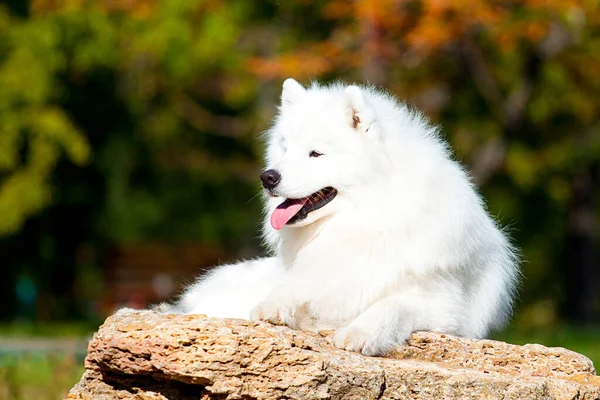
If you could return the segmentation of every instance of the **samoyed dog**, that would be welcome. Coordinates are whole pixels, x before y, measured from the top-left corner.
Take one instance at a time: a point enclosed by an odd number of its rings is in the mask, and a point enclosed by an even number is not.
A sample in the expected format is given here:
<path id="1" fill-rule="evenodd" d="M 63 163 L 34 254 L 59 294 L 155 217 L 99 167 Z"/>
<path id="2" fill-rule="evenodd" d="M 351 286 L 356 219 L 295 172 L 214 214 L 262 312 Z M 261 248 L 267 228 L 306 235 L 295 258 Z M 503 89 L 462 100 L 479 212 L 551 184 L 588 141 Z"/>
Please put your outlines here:
<path id="1" fill-rule="evenodd" d="M 291 78 L 283 83 L 280 109 L 272 127 L 267 133 L 266 168 L 260 177 L 265 191 L 264 237 L 273 257 L 217 267 L 189 287 L 175 304 L 161 307 L 161 311 L 260 320 L 301 330 L 335 330 L 334 342 L 337 347 L 369 355 L 382 355 L 403 342 L 416 330 L 426 330 L 482 339 L 492 330 L 502 326 L 511 313 L 511 305 L 519 272 L 519 260 L 506 234 L 491 217 L 463 167 L 454 159 L 447 144 L 423 116 L 390 96 L 371 87 L 338 84 L 305 88 Z"/>

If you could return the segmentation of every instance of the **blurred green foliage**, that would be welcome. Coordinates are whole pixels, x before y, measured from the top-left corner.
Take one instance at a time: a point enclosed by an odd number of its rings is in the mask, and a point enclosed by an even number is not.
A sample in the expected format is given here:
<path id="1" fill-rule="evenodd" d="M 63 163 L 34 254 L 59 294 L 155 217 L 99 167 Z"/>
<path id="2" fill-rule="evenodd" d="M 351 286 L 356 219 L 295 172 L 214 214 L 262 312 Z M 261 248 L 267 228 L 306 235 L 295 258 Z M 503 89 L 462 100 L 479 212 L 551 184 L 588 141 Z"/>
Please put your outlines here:
<path id="1" fill-rule="evenodd" d="M 69 390 L 82 376 L 84 369 L 81 358 L 71 354 L 60 354 L 54 353 L 38 353 L 11 355 L 0 354 L 0 400 L 25 400 L 29 399 L 52 400 L 66 398 Z"/>
<path id="2" fill-rule="evenodd" d="M 249 200 L 249 171 L 258 170 L 254 163 L 252 121 L 242 117 L 257 88 L 242 77 L 227 81 L 215 81 L 215 76 L 240 68 L 241 56 L 229 50 L 237 39 L 247 6 L 213 7 L 204 2 L 173 1 L 161 3 L 153 12 L 156 16 L 140 19 L 121 12 L 110 13 L 99 11 L 92 5 L 83 5 L 21 19 L 13 16 L 3 7 L 0 12 L 3 20 L 1 78 L 2 91 L 0 99 L 2 128 L 0 161 L 6 176 L 0 191 L 0 208 L 7 217 L 0 222 L 0 235 L 18 231 L 26 219 L 49 205 L 62 183 L 51 181 L 61 152 L 77 165 L 89 164 L 93 146 L 94 168 L 102 174 L 106 198 L 102 228 L 108 239 L 135 240 L 154 235 L 163 237 L 192 236 L 223 241 L 238 229 L 239 221 L 245 219 L 232 204 L 232 196 L 222 196 L 220 188 L 224 181 L 233 186 L 239 181 L 244 181 Z M 208 209 L 195 216 L 185 201 L 204 190 Z M 187 213 L 187 219 L 165 227 L 164 222 L 169 213 Z M 136 184 L 143 174 L 160 174 L 150 187 Z M 232 207 L 230 212 L 215 215 L 215 204 Z M 202 90 L 193 90 L 196 85 L 213 86 Z M 207 107 L 219 107 L 217 116 Z M 193 100 L 191 92 L 202 97 Z"/>
<path id="3" fill-rule="evenodd" d="M 112 2 L 37 0 L 0 7 L 0 216 L 0 250 L 7 277 L 0 285 L 1 316 L 46 319 L 98 316 L 94 303 L 103 293 L 101 268 L 109 263 L 111 246 L 127 243 L 196 241 L 227 249 L 233 254 L 256 255 L 259 251 L 257 236 L 260 211 L 258 176 L 263 143 L 257 139 L 275 113 L 282 78 L 365 81 L 382 86 L 425 111 L 443 130 L 485 195 L 490 211 L 508 226 L 526 259 L 517 325 L 542 329 L 568 318 L 589 324 L 598 320 L 598 252 L 600 136 L 600 11 L 595 3 L 564 0 L 511 2 L 365 1 L 304 1 L 300 2 L 191 0 Z M 36 303 L 27 305 L 15 295 L 15 284 L 35 281 Z"/>
<path id="4" fill-rule="evenodd" d="M 37 323 L 30 321 L 21 320 L 0 324 L 0 338 L 13 337 L 36 338 L 41 337 L 64 338 L 80 338 L 90 336 L 97 330 L 101 322 L 79 321 L 71 321 L 67 322 L 61 321 Z M 6 349 L 0 349 L 0 352 Z"/>
<path id="5" fill-rule="evenodd" d="M 4 216 L 0 222 L 0 235 L 14 232 L 21 228 L 25 220 L 50 203 L 52 199 L 51 177 L 61 153 L 65 153 L 72 162 L 81 165 L 89 161 L 90 149 L 85 136 L 73 125 L 65 111 L 56 105 L 59 88 L 57 76 L 65 67 L 66 60 L 60 49 L 60 39 L 56 27 L 49 23 L 31 24 L 14 21 L 3 7 L 0 11 L 0 24 L 3 28 L 0 34 L 2 61 L 0 68 L 0 129 L 0 173 L 4 176 L 0 188 L 0 213 Z"/>

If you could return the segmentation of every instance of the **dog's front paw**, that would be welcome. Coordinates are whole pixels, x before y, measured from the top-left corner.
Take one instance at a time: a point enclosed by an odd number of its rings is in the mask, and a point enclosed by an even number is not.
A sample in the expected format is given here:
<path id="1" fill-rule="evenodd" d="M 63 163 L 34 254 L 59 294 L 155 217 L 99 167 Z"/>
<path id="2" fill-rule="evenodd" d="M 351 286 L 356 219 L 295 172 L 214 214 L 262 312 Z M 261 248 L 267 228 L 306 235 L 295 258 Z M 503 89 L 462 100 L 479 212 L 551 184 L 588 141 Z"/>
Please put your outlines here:
<path id="1" fill-rule="evenodd" d="M 387 337 L 385 331 L 374 329 L 373 326 L 367 326 L 354 322 L 347 326 L 336 330 L 333 340 L 335 346 L 342 349 L 360 353 L 367 356 L 382 356 L 389 352 L 396 344 L 393 338 Z"/>
<path id="2" fill-rule="evenodd" d="M 295 309 L 291 307 L 283 307 L 280 305 L 270 301 L 266 301 L 258 304 L 250 313 L 250 320 L 257 320 L 266 321 L 276 325 L 284 325 L 294 329 L 296 329 L 297 325 L 295 317 Z"/>
<path id="3" fill-rule="evenodd" d="M 342 349 L 361 353 L 371 338 L 371 333 L 351 324 L 352 325 L 337 329 L 335 332 L 333 340 L 335 346 Z"/>

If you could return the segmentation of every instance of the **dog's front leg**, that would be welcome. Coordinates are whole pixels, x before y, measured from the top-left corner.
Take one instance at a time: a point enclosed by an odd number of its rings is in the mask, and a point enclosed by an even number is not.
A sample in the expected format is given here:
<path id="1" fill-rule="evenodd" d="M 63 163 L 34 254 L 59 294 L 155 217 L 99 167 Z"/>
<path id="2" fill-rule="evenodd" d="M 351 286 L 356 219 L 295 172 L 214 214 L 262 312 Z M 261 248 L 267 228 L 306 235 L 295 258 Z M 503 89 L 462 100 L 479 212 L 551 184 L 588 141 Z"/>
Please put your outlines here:
<path id="1" fill-rule="evenodd" d="M 404 344 L 413 331 L 426 330 L 457 334 L 457 327 L 459 323 L 460 313 L 456 303 L 442 295 L 406 294 L 402 293 L 390 296 L 375 303 L 358 316 L 346 326 L 336 330 L 334 337 L 334 343 L 337 347 L 371 356 L 383 356 L 397 346 Z"/>

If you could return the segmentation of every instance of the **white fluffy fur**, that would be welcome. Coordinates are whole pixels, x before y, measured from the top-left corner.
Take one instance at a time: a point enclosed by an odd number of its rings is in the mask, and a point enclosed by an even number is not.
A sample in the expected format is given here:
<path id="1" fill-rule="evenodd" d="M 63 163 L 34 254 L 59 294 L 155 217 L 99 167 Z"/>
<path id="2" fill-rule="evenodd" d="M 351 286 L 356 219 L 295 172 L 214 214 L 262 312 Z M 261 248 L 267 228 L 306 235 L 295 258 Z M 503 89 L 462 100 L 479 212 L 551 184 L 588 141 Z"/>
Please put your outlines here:
<path id="1" fill-rule="evenodd" d="M 300 329 L 335 329 L 335 346 L 369 355 L 380 355 L 406 340 L 414 330 L 429 330 L 480 339 L 504 324 L 511 312 L 511 303 L 518 275 L 518 259 L 505 234 L 491 218 L 464 169 L 453 159 L 446 143 L 424 118 L 389 96 L 370 87 L 313 85 L 307 90 L 291 78 L 284 83 L 280 112 L 267 136 L 266 168 L 280 171 L 282 178 L 272 197 L 266 197 L 264 236 L 275 257 L 219 267 L 186 290 L 179 302 L 167 308 L 169 312 L 202 313 L 211 316 L 259 319 Z M 337 197 L 326 206 L 309 214 L 306 219 L 277 231 L 269 226 L 269 215 L 286 198 L 305 197 L 327 186 L 338 189 Z M 321 157 L 308 157 L 312 149 L 322 153 Z"/>

